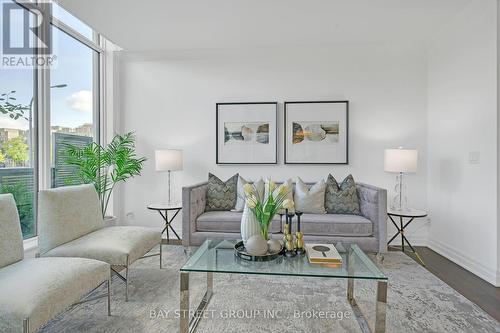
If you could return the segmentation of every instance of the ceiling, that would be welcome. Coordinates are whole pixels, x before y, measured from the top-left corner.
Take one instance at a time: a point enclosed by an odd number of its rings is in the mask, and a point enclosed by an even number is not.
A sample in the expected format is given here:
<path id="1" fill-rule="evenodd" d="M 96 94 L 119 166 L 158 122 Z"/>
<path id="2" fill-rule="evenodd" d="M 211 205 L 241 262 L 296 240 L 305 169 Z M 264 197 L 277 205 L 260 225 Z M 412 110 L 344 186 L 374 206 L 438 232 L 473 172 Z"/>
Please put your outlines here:
<path id="1" fill-rule="evenodd" d="M 152 51 L 250 47 L 324 45 L 346 42 L 350 43 L 395 42 L 425 42 L 438 30 L 474 0 L 176 0 L 59 0 L 60 4 L 76 16 L 126 50 L 133 51 Z"/>

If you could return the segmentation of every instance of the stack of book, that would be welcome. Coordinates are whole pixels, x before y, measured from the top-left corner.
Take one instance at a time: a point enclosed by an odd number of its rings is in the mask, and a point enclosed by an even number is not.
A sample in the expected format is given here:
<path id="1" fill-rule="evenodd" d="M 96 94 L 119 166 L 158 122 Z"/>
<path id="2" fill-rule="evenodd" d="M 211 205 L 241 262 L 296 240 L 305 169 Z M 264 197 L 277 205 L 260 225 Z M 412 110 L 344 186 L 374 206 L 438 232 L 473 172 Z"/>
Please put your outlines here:
<path id="1" fill-rule="evenodd" d="M 338 267 L 342 265 L 342 258 L 336 248 L 331 244 L 305 244 L 305 246 L 309 262 L 312 264 L 319 264 L 331 267 Z"/>

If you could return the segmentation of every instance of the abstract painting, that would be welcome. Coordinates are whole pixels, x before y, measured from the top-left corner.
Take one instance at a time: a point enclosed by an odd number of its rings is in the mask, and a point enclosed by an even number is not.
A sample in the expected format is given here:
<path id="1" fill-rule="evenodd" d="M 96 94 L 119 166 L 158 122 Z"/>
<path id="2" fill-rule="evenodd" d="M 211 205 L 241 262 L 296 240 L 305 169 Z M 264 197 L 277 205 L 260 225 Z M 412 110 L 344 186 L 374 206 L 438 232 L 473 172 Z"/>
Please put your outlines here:
<path id="1" fill-rule="evenodd" d="M 241 103 L 216 103 L 216 164 L 277 164 L 277 102 L 261 102 Z"/>
<path id="2" fill-rule="evenodd" d="M 228 122 L 224 124 L 224 144 L 269 144 L 269 122 Z"/>
<path id="3" fill-rule="evenodd" d="M 285 140 L 284 144 L 285 158 L 285 164 L 348 164 L 348 101 L 308 101 L 306 102 L 284 102 L 284 114 Z"/>
<path id="4" fill-rule="evenodd" d="M 298 121 L 297 122 L 293 122 L 292 127 L 293 130 L 292 141 L 293 144 L 323 143 L 327 143 L 331 144 L 338 143 L 339 135 L 339 121 L 332 122 L 328 122 Z"/>

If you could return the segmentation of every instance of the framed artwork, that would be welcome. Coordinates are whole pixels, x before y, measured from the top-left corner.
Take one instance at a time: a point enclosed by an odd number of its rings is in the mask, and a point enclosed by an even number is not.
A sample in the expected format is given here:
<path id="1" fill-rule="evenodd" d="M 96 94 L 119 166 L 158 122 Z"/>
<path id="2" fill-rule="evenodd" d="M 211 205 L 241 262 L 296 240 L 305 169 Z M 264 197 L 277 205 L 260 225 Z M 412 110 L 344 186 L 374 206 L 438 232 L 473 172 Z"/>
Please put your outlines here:
<path id="1" fill-rule="evenodd" d="M 302 102 L 284 102 L 284 144 L 285 164 L 348 164 L 348 101 L 306 101 Z"/>
<path id="2" fill-rule="evenodd" d="M 248 103 L 216 103 L 216 164 L 277 164 L 277 118 L 278 114 L 277 107 L 277 102 L 252 102 Z"/>

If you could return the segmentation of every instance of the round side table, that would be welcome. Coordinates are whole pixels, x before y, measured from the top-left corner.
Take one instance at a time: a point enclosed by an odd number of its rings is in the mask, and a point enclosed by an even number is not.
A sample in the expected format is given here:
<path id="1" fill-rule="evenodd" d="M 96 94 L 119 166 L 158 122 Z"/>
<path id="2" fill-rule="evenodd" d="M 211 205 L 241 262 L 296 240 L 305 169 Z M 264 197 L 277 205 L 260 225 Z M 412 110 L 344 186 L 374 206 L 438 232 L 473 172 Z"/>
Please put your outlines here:
<path id="1" fill-rule="evenodd" d="M 182 209 L 182 205 L 174 203 L 166 204 L 151 204 L 147 206 L 147 209 L 157 211 L 161 216 L 165 222 L 165 226 L 161 234 L 163 234 L 166 230 L 167 234 L 167 245 L 170 241 L 169 229 L 172 231 L 179 241 L 181 239 L 177 233 L 173 228 L 171 224 L 175 218 Z M 173 212 L 173 215 L 170 219 L 168 215 L 169 211 Z"/>
<path id="2" fill-rule="evenodd" d="M 399 235 L 401 235 L 401 249 L 404 253 L 405 249 L 405 241 L 424 267 L 425 264 L 417 252 L 414 248 L 410 243 L 404 234 L 405 229 L 414 219 L 419 218 L 423 218 L 427 216 L 427 212 L 423 210 L 413 209 L 391 209 L 389 208 L 387 213 L 391 221 L 397 229 L 399 231 L 388 241 L 388 245 Z M 395 222 L 394 218 L 399 218 L 399 225 Z M 404 218 L 409 219 L 404 223 Z"/>

